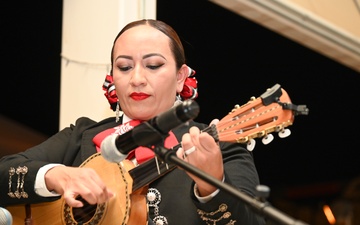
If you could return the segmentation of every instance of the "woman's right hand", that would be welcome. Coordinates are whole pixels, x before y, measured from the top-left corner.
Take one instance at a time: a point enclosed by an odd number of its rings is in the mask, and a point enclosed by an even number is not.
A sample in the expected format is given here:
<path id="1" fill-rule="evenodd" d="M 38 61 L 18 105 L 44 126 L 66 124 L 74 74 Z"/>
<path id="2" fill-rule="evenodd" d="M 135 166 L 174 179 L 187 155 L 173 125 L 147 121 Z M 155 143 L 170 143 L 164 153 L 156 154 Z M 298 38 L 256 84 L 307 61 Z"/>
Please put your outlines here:
<path id="1" fill-rule="evenodd" d="M 108 201 L 115 194 L 108 189 L 102 180 L 98 175 L 94 169 L 88 168 L 69 167 L 63 166 L 56 166 L 49 170 L 45 175 L 45 180 L 48 190 L 53 191 L 59 194 L 63 195 L 64 200 L 69 206 L 74 207 L 82 207 L 83 203 L 75 198 L 79 195 L 90 204 L 101 204 Z"/>

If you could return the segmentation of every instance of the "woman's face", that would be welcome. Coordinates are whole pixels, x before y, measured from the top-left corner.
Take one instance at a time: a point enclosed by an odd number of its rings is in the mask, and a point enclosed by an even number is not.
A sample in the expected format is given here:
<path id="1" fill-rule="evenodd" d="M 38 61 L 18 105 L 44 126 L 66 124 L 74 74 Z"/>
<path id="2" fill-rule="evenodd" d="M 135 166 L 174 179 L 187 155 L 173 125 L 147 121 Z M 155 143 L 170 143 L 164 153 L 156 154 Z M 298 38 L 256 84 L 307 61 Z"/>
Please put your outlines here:
<path id="1" fill-rule="evenodd" d="M 113 57 L 114 59 L 112 71 L 117 94 L 122 109 L 126 115 L 133 119 L 148 120 L 167 110 L 173 106 L 175 99 L 176 93 L 181 91 L 183 87 L 184 81 L 187 76 L 187 68 L 184 64 L 179 71 L 177 70 L 174 57 L 170 48 L 170 40 L 166 35 L 154 28 L 146 25 L 141 25 L 132 28 L 124 32 L 116 41 L 114 45 Z"/>

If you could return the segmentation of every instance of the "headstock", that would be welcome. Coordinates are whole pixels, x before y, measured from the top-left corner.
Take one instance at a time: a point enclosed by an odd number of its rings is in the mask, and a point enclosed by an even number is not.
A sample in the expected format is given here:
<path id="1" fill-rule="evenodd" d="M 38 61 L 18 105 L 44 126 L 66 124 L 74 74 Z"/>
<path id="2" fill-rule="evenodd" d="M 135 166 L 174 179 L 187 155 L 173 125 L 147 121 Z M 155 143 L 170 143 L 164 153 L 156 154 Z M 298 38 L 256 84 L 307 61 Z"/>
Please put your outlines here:
<path id="1" fill-rule="evenodd" d="M 291 134 L 290 130 L 285 128 L 293 124 L 295 115 L 306 115 L 309 113 L 309 109 L 304 105 L 297 106 L 292 103 L 288 94 L 278 83 L 269 89 L 258 98 L 253 97 L 245 104 L 241 106 L 237 105 L 224 117 L 215 125 L 218 133 L 218 139 L 227 142 L 247 143 L 248 150 L 253 150 L 255 143 L 254 139 L 262 137 L 262 143 L 267 144 L 273 140 L 272 132 L 278 132 L 280 138 L 285 138 Z"/>

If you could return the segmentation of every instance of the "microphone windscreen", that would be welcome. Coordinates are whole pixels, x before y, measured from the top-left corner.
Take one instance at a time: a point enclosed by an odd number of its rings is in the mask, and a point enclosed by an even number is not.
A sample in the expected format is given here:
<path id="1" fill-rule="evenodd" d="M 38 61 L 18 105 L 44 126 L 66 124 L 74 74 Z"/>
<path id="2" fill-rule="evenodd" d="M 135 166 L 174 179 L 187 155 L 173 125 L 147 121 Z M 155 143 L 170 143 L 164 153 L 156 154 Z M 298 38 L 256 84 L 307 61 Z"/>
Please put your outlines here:
<path id="1" fill-rule="evenodd" d="M 116 139 L 118 135 L 119 134 L 113 134 L 108 136 L 102 141 L 101 146 L 101 154 L 105 159 L 106 160 L 110 162 L 117 163 L 121 162 L 122 160 L 126 158 L 127 155 L 123 154 L 119 151 L 118 150 L 116 144 Z"/>
<path id="2" fill-rule="evenodd" d="M 0 225 L 12 225 L 13 221 L 12 216 L 9 211 L 5 209 L 0 207 Z"/>

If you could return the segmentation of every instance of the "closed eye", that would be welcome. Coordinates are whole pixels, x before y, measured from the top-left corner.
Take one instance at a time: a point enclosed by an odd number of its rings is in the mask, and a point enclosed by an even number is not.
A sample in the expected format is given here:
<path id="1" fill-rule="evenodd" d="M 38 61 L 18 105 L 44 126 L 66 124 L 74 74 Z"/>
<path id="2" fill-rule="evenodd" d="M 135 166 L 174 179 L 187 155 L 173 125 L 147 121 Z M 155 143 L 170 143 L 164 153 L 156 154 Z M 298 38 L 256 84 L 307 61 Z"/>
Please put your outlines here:
<path id="1" fill-rule="evenodd" d="M 165 64 L 161 64 L 159 65 L 147 65 L 147 69 L 148 68 L 152 70 L 155 70 L 159 68 Z"/>
<path id="2" fill-rule="evenodd" d="M 131 66 L 126 66 L 122 67 L 118 67 L 120 71 L 125 71 L 123 72 L 130 70 L 131 68 Z"/>

